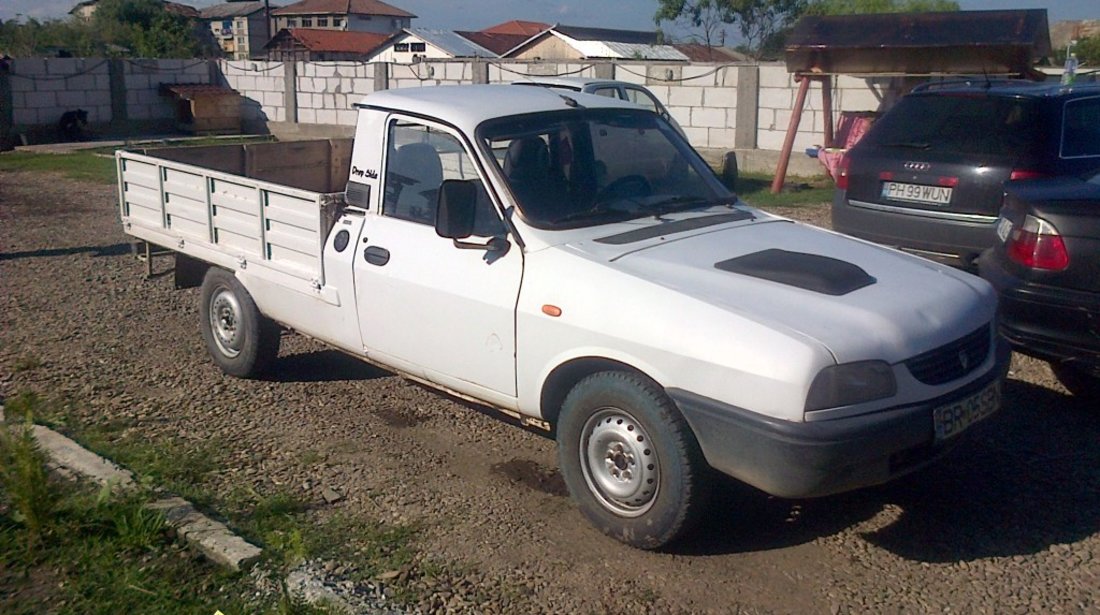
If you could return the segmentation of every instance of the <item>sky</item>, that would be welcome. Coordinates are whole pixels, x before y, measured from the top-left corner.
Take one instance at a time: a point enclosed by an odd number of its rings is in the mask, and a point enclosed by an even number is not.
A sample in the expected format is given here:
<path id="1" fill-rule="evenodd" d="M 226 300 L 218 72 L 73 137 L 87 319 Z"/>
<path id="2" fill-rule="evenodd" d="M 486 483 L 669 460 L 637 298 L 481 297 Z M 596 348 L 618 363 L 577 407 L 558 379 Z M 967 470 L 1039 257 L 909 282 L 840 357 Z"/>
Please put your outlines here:
<path id="1" fill-rule="evenodd" d="M 500 22 L 517 19 L 569 25 L 652 31 L 655 27 L 652 18 L 657 6 L 657 0 L 387 0 L 391 4 L 419 16 L 411 23 L 415 27 L 454 30 L 477 30 Z M 1063 20 L 1100 19 L 1100 3 L 1096 0 L 957 0 L 963 10 L 1044 8 L 1048 10 L 1048 20 L 1052 23 Z M 0 0 L 0 19 L 7 20 L 19 15 L 40 19 L 61 18 L 80 0 Z M 219 3 L 219 0 L 175 0 L 199 8 Z M 272 4 L 287 5 L 295 0 L 271 0 Z M 672 30 L 674 36 L 681 34 Z"/>

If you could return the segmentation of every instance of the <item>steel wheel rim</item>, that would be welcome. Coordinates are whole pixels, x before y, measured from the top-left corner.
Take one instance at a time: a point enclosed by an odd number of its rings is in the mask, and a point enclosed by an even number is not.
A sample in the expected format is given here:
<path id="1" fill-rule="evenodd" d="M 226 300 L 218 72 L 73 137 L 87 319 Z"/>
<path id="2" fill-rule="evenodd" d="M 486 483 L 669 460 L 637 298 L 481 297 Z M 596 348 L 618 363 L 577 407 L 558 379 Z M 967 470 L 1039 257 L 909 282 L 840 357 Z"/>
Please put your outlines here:
<path id="1" fill-rule="evenodd" d="M 211 299 L 209 319 L 214 341 L 221 353 L 229 358 L 234 358 L 241 353 L 243 342 L 243 332 L 241 328 L 241 307 L 235 294 L 226 288 L 219 288 Z"/>
<path id="2" fill-rule="evenodd" d="M 618 408 L 606 407 L 596 411 L 585 423 L 579 452 L 582 471 L 589 489 L 604 508 L 619 516 L 637 517 L 649 511 L 655 503 L 660 484 L 660 464 L 650 436 L 639 422 L 628 413 Z"/>

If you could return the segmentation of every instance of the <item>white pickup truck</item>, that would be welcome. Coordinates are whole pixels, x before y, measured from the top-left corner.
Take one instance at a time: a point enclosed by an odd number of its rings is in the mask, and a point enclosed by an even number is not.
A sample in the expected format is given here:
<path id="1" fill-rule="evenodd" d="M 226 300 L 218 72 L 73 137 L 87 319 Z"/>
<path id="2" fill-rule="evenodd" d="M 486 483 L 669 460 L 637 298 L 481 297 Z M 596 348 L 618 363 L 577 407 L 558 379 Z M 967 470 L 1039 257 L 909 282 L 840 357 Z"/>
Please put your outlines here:
<path id="1" fill-rule="evenodd" d="M 128 235 L 177 251 L 177 281 L 202 286 L 201 331 L 213 360 L 228 374 L 249 378 L 277 357 L 281 328 L 294 330 L 438 389 L 491 406 L 556 435 L 562 474 L 581 510 L 599 529 L 633 546 L 656 549 L 683 535 L 706 503 L 711 467 L 778 497 L 821 496 L 881 483 L 927 464 L 959 441 L 958 434 L 996 410 L 1009 352 L 995 332 L 996 297 L 984 280 L 918 258 L 755 210 L 727 191 L 696 152 L 658 115 L 613 98 L 502 85 L 404 89 L 370 94 L 359 105 L 354 142 L 289 143 L 117 153 L 121 218 Z"/>

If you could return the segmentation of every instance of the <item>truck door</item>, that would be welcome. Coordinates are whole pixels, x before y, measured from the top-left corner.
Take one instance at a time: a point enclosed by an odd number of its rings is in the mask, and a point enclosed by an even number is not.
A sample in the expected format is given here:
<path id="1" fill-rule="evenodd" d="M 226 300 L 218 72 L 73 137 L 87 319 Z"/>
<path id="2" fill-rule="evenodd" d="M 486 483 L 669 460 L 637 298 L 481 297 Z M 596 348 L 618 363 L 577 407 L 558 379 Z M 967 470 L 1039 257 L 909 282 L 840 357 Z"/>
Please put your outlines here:
<path id="1" fill-rule="evenodd" d="M 477 179 L 481 184 L 475 234 L 481 237 L 505 236 L 505 226 L 486 189 L 483 175 L 456 131 L 424 120 L 391 117 L 386 126 L 386 155 L 382 176 L 381 213 L 367 219 L 355 263 L 356 293 L 362 339 L 368 356 L 461 392 L 499 398 L 515 398 L 515 310 L 522 273 L 522 252 L 514 245 L 506 253 L 456 248 L 452 241 L 436 235 L 434 225 L 438 190 L 445 179 Z"/>

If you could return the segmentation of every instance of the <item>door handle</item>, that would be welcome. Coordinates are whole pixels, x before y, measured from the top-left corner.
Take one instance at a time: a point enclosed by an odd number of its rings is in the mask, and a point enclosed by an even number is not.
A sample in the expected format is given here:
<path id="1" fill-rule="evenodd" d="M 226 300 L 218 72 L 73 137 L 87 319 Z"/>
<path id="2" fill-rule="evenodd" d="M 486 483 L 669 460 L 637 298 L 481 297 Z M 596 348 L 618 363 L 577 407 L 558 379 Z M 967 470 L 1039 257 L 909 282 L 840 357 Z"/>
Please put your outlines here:
<path id="1" fill-rule="evenodd" d="M 364 257 L 367 262 L 373 265 L 379 266 L 383 266 L 387 264 L 390 257 L 390 253 L 387 249 L 377 246 L 369 246 L 364 249 Z"/>

